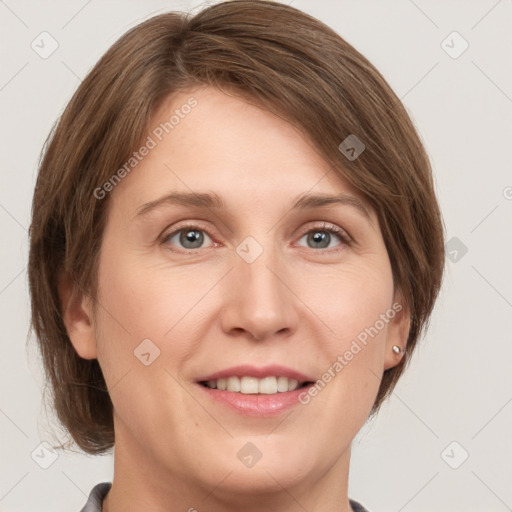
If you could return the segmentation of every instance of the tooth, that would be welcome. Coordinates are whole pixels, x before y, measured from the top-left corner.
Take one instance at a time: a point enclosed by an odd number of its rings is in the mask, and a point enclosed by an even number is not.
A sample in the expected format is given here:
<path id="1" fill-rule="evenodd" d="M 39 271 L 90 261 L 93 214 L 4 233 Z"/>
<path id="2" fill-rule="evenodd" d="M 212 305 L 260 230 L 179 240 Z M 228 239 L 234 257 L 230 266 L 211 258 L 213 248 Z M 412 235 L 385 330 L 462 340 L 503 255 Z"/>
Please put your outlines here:
<path id="1" fill-rule="evenodd" d="M 227 390 L 233 392 L 240 392 L 241 386 L 240 379 L 237 377 L 229 377 L 227 380 Z"/>
<path id="2" fill-rule="evenodd" d="M 258 379 L 253 377 L 242 377 L 240 381 L 240 392 L 244 394 L 257 394 L 258 392 Z"/>
<path id="3" fill-rule="evenodd" d="M 280 392 L 287 392 L 288 390 L 288 378 L 283 376 L 281 376 L 277 378 L 277 391 Z"/>
<path id="4" fill-rule="evenodd" d="M 206 382 L 207 387 L 213 389 L 226 390 L 232 392 L 240 392 L 244 394 L 274 394 L 278 392 L 282 392 L 293 391 L 299 388 L 301 384 L 297 379 L 289 379 L 283 376 L 278 377 L 272 376 L 265 377 L 261 379 L 249 376 L 239 377 L 235 377 L 223 378 L 215 380 L 210 380 Z"/>
<path id="5" fill-rule="evenodd" d="M 288 391 L 292 391 L 296 389 L 298 386 L 298 381 L 295 379 L 289 379 L 288 382 Z"/>
<path id="6" fill-rule="evenodd" d="M 259 387 L 258 389 L 260 394 L 275 394 L 277 391 L 277 381 L 276 377 L 275 377 L 269 376 L 271 377 L 266 377 L 260 380 L 259 383 Z"/>

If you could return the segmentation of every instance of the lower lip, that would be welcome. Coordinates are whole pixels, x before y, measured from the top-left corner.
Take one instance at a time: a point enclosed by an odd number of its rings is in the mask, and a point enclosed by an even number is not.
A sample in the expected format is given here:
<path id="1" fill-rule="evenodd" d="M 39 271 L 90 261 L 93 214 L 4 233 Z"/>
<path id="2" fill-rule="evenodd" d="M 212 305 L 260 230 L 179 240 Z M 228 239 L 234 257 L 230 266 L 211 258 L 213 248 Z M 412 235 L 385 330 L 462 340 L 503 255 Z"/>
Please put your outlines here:
<path id="1" fill-rule="evenodd" d="M 302 387 L 293 391 L 283 392 L 279 392 L 275 394 L 246 394 L 209 388 L 199 384 L 197 384 L 211 399 L 219 402 L 238 413 L 251 416 L 274 416 L 299 404 L 299 396 L 303 393 L 307 393 L 309 386 Z"/>

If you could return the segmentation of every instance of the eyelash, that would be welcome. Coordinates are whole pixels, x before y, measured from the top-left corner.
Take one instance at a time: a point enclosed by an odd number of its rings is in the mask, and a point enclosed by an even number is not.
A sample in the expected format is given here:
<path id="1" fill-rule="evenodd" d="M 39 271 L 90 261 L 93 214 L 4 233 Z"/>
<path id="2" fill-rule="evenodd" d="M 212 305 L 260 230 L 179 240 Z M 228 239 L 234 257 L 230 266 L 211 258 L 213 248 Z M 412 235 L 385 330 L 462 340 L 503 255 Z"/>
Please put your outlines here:
<path id="1" fill-rule="evenodd" d="M 351 246 L 352 240 L 346 231 L 333 224 L 322 222 L 320 224 L 312 227 L 301 233 L 299 240 L 311 232 L 325 232 L 336 235 L 340 239 L 341 245 Z M 190 230 L 200 231 L 206 233 L 215 244 L 214 239 L 209 230 L 199 224 L 190 222 L 182 225 L 168 234 L 164 234 L 161 238 L 161 245 L 168 245 L 169 240 L 182 231 Z M 193 254 L 205 248 L 198 248 L 196 249 L 170 249 L 171 251 L 181 253 Z M 328 252 L 342 250 L 338 247 L 334 248 L 328 249 L 310 249 L 316 252 Z"/>

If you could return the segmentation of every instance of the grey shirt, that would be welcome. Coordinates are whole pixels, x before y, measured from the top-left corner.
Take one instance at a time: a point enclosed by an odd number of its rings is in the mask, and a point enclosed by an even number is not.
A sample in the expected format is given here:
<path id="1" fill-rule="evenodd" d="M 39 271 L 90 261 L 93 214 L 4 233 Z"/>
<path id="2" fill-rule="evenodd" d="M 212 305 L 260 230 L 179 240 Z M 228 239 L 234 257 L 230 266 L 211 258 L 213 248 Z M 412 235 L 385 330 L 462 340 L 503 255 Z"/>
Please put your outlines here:
<path id="1" fill-rule="evenodd" d="M 92 490 L 90 494 L 87 502 L 80 512 L 101 512 L 103 499 L 105 498 L 111 487 L 111 483 L 98 483 Z M 369 512 L 361 504 L 353 500 L 349 500 L 351 506 L 354 512 Z"/>

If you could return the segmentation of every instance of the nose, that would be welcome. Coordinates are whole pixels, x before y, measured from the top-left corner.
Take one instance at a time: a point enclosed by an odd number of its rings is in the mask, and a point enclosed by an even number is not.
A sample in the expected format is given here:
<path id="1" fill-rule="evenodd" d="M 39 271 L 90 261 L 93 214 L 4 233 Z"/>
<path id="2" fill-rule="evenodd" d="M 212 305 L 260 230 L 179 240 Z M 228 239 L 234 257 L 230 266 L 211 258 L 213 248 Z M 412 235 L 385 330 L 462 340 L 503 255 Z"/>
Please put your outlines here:
<path id="1" fill-rule="evenodd" d="M 290 273 L 286 271 L 282 262 L 273 254 L 271 249 L 266 248 L 256 260 L 251 263 L 245 261 L 237 255 L 234 264 L 234 268 L 228 275 L 226 295 L 221 314 L 221 324 L 223 331 L 232 336 L 244 337 L 251 340 L 262 341 L 278 337 L 288 337 L 297 330 L 299 315 L 298 309 L 300 302 L 293 292 Z"/>

